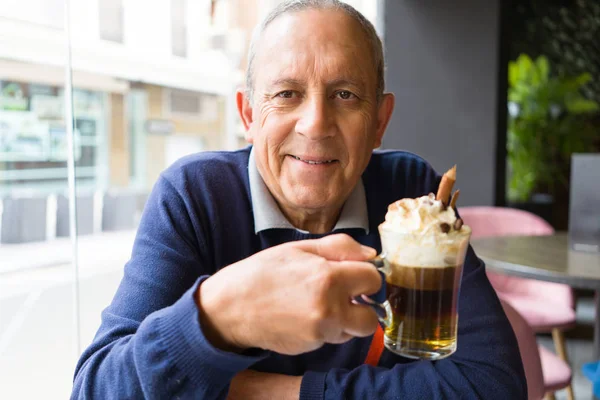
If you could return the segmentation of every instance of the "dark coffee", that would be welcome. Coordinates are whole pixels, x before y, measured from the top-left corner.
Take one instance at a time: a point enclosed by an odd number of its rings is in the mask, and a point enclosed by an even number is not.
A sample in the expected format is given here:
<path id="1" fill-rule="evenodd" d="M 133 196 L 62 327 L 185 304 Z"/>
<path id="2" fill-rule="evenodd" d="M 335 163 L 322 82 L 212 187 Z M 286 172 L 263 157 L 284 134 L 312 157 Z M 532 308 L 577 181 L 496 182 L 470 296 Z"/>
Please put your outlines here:
<path id="1" fill-rule="evenodd" d="M 411 349 L 409 354 L 404 355 L 420 358 L 428 358 L 427 354 L 431 354 L 438 358 L 446 352 L 452 353 L 455 349 L 457 330 L 457 310 L 458 294 L 461 276 L 462 265 L 439 267 L 416 267 L 391 264 L 389 269 L 393 272 L 386 277 L 387 298 L 392 312 L 391 324 L 385 329 L 385 340 L 388 347 L 400 349 Z"/>

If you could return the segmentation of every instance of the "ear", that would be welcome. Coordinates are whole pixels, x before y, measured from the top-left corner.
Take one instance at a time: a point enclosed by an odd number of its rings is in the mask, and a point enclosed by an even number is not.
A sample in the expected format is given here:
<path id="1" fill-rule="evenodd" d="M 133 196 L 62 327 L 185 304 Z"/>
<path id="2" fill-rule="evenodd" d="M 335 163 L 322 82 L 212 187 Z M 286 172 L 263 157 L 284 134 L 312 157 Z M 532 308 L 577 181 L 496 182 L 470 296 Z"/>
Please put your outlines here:
<path id="1" fill-rule="evenodd" d="M 239 88 L 236 92 L 236 101 L 239 115 L 241 119 L 244 126 L 246 132 L 245 136 L 247 141 L 251 144 L 253 140 L 252 135 L 250 128 L 252 124 L 253 120 L 253 115 L 252 108 L 248 99 L 244 91 Z"/>
<path id="2" fill-rule="evenodd" d="M 376 137 L 374 145 L 374 148 L 380 147 L 381 145 L 384 134 L 393 112 L 395 104 L 395 98 L 394 94 L 390 93 L 384 94 L 380 104 L 378 107 L 378 116 L 376 132 Z"/>

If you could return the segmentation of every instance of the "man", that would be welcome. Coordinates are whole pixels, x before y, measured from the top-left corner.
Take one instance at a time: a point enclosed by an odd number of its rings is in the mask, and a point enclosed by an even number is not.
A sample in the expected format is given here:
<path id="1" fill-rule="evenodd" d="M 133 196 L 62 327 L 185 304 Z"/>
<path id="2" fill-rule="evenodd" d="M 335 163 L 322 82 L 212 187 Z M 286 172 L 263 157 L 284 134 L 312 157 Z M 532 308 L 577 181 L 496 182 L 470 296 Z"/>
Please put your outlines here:
<path id="1" fill-rule="evenodd" d="M 381 249 L 376 227 L 383 221 L 388 204 L 402 197 L 414 197 L 436 191 L 440 179 L 422 159 L 405 152 L 372 152 L 379 146 L 394 105 L 394 95 L 383 93 L 383 50 L 371 24 L 354 9 L 335 0 L 298 0 L 284 2 L 265 19 L 251 45 L 246 93 L 238 93 L 237 104 L 252 147 L 236 152 L 202 153 L 181 160 L 161 175 L 148 201 L 124 277 L 111 305 L 103 313 L 102 325 L 77 367 L 72 397 L 122 398 L 277 399 L 352 399 L 457 398 L 514 399 L 526 397 L 524 374 L 515 338 L 481 264 L 470 250 L 465 264 L 461 294 L 458 352 L 438 362 L 415 362 L 385 351 L 375 367 L 364 363 L 378 320 L 372 307 L 351 302 L 351 297 L 379 292 L 382 278 L 367 261 Z"/>

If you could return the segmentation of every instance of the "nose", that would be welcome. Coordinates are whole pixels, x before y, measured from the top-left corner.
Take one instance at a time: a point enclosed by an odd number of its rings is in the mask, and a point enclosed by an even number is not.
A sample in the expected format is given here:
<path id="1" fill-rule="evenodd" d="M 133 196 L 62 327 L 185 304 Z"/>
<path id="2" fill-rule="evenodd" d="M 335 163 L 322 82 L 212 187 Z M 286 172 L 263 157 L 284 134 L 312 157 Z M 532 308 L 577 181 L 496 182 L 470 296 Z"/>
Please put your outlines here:
<path id="1" fill-rule="evenodd" d="M 312 140 L 318 140 L 332 136 L 333 134 L 331 110 L 329 110 L 327 99 L 322 96 L 317 96 L 315 95 L 306 100 L 300 110 L 300 116 L 297 121 L 296 126 L 296 132 Z"/>

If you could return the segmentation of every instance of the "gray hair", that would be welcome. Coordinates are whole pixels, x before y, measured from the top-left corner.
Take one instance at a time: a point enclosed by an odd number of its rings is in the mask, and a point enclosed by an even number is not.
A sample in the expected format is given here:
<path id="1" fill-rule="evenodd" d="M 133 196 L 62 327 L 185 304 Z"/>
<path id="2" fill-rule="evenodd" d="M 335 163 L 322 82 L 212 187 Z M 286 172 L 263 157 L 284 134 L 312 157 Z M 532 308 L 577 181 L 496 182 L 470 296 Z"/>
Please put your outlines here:
<path id="1" fill-rule="evenodd" d="M 282 15 L 295 12 L 312 9 L 329 9 L 331 8 L 342 11 L 359 23 L 365 33 L 367 41 L 370 46 L 377 77 L 376 94 L 378 103 L 382 98 L 385 86 L 384 69 L 385 64 L 383 46 L 372 23 L 358 11 L 350 5 L 339 0 L 286 0 L 281 3 L 272 10 L 257 27 L 253 33 L 249 48 L 248 57 L 248 65 L 246 73 L 246 96 L 252 104 L 254 89 L 254 61 L 259 41 L 263 33 L 270 23 Z"/>

